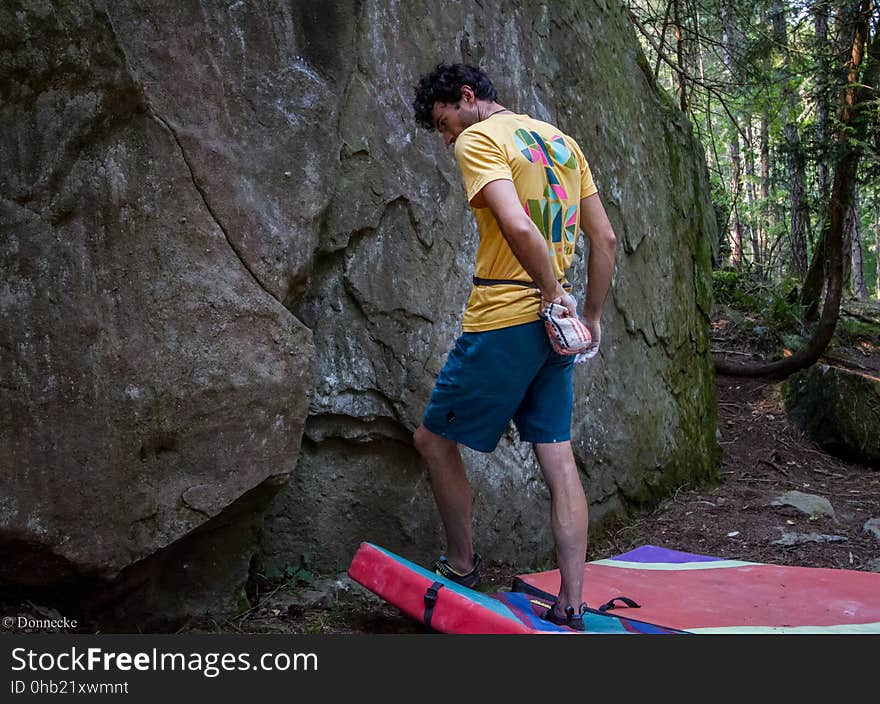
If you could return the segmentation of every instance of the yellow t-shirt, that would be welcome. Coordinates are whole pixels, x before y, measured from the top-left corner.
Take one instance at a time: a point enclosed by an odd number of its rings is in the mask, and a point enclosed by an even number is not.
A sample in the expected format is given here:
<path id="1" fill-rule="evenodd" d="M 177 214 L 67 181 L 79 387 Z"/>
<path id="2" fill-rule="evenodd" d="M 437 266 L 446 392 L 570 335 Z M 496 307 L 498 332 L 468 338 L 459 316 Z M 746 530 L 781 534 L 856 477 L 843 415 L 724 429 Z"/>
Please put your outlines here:
<path id="1" fill-rule="evenodd" d="M 524 115 L 501 113 L 471 125 L 458 136 L 455 143 L 455 155 L 463 177 L 468 200 L 472 200 L 488 182 L 505 178 L 513 182 L 524 209 L 546 240 L 556 276 L 561 282 L 572 261 L 579 232 L 580 200 L 597 192 L 588 164 L 577 143 L 552 125 Z M 510 284 L 474 285 L 461 324 L 465 332 L 477 332 L 507 327 L 539 319 L 540 295 L 535 288 Z M 490 209 L 472 206 L 479 234 L 475 276 L 482 279 L 532 281 L 513 254 Z"/>

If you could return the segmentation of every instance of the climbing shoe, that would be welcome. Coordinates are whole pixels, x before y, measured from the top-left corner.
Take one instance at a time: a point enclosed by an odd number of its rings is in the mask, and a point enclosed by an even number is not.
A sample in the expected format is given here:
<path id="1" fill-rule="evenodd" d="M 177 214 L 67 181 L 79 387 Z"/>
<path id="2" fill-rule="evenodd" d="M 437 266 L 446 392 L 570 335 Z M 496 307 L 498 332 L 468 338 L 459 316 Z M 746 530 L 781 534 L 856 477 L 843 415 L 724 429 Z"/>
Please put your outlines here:
<path id="1" fill-rule="evenodd" d="M 573 630 L 582 632 L 586 630 L 584 622 L 584 615 L 587 611 L 588 607 L 586 603 L 581 604 L 577 613 L 571 605 L 565 608 L 564 615 L 560 615 L 556 610 L 555 602 L 551 608 L 547 610 L 542 618 L 554 624 L 567 627 Z"/>
<path id="2" fill-rule="evenodd" d="M 479 570 L 482 559 L 479 554 L 474 554 L 474 566 L 472 570 L 465 574 L 461 574 L 452 568 L 445 555 L 437 559 L 433 565 L 433 571 L 438 574 L 456 583 L 471 589 L 478 589 L 480 582 L 480 577 Z"/>

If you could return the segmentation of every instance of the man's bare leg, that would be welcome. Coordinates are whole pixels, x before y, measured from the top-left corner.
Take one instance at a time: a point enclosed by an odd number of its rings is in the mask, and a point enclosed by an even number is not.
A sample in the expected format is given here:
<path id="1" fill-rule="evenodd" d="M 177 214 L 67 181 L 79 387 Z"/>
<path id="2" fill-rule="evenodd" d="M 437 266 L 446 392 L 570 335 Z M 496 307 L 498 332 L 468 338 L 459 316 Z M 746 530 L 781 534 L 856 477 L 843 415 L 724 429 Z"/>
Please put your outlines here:
<path id="1" fill-rule="evenodd" d="M 570 441 L 556 443 L 533 444 L 535 452 L 551 494 L 551 524 L 556 546 L 557 560 L 561 577 L 557 612 L 564 612 L 565 607 L 572 606 L 576 614 L 582 601 L 583 574 L 588 538 L 588 511 L 586 499 L 576 466 Z"/>
<path id="2" fill-rule="evenodd" d="M 472 492 L 457 443 L 431 432 L 421 424 L 414 433 L 414 444 L 426 463 L 434 496 L 444 527 L 447 541 L 446 556 L 451 568 L 464 575 L 473 569 L 472 506 Z"/>

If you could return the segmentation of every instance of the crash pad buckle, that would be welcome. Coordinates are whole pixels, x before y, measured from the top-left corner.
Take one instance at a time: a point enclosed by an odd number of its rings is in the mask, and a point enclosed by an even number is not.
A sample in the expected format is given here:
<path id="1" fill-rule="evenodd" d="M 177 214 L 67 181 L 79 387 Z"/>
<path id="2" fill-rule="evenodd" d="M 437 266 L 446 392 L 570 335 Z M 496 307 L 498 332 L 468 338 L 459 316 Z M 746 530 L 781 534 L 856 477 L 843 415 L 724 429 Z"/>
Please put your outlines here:
<path id="1" fill-rule="evenodd" d="M 430 627 L 433 613 L 438 597 L 438 591 L 444 587 L 443 583 L 435 580 L 426 591 L 424 596 L 425 610 L 423 618 L 424 623 Z"/>

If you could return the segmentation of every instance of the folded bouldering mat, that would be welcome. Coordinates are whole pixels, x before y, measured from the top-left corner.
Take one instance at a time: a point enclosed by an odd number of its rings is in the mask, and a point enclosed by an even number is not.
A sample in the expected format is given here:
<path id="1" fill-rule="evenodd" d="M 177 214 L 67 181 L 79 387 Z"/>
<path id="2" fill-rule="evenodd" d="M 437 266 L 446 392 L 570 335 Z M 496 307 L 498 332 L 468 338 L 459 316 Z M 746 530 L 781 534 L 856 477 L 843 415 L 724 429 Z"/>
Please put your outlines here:
<path id="1" fill-rule="evenodd" d="M 519 591 L 484 593 L 464 587 L 406 559 L 371 543 L 362 543 L 348 570 L 350 577 L 412 617 L 441 632 L 466 634 L 489 633 L 497 634 L 576 633 L 571 629 L 551 623 L 539 617 L 552 604 L 534 588 L 535 594 Z M 674 633 L 674 630 L 593 609 L 583 617 L 588 633 Z"/>
<path id="2" fill-rule="evenodd" d="M 586 634 L 713 633 L 880 633 L 880 574 L 846 570 L 775 566 L 697 555 L 651 546 L 645 546 L 609 559 L 585 563 L 583 599 L 592 607 L 585 617 Z M 348 575 L 374 593 L 435 630 L 447 633 L 576 633 L 539 618 L 558 593 L 559 575 L 557 570 L 517 576 L 512 591 L 485 593 L 465 588 L 372 543 L 363 543 L 353 558 Z"/>

